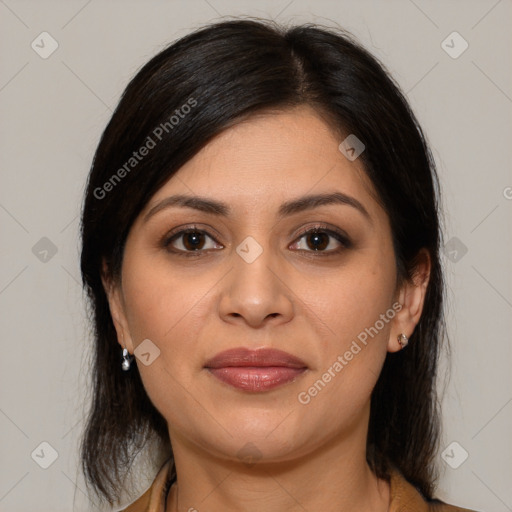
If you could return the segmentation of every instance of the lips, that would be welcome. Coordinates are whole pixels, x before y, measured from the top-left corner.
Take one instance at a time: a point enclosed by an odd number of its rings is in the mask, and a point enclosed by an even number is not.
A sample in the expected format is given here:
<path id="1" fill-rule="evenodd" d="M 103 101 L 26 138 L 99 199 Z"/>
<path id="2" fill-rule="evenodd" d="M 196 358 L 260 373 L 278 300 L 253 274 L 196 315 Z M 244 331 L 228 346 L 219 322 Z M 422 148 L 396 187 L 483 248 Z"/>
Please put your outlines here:
<path id="1" fill-rule="evenodd" d="M 275 349 L 266 349 L 252 350 L 244 348 L 237 348 L 221 352 L 206 362 L 205 367 L 216 378 L 233 387 L 246 391 L 258 392 L 270 390 L 295 380 L 308 369 L 304 361 L 286 352 Z"/>
<path id="2" fill-rule="evenodd" d="M 236 348 L 221 352 L 205 363 L 205 368 L 240 367 L 278 367 L 301 368 L 307 368 L 307 365 L 300 359 L 286 352 L 275 349 L 266 349 L 252 350 L 244 348 Z"/>

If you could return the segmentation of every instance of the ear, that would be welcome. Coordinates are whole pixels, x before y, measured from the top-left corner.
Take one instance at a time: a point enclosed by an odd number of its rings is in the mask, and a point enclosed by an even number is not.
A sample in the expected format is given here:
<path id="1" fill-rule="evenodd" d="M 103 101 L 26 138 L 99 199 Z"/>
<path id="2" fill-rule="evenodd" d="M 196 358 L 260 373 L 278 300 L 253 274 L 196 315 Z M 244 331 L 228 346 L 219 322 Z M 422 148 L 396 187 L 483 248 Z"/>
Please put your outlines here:
<path id="1" fill-rule="evenodd" d="M 402 307 L 393 318 L 392 327 L 390 331 L 390 337 L 388 341 L 388 352 L 396 352 L 402 349 L 397 338 L 399 334 L 404 333 L 409 339 L 420 319 L 423 308 L 431 270 L 431 260 L 429 251 L 423 247 L 419 252 L 417 256 L 417 262 L 411 282 L 407 279 L 398 291 L 398 301 Z"/>
<path id="2" fill-rule="evenodd" d="M 116 282 L 109 274 L 106 262 L 103 259 L 101 279 L 107 297 L 110 311 L 116 331 L 119 345 L 123 348 L 127 348 L 130 353 L 133 354 L 133 342 L 130 333 L 126 316 L 121 283 Z"/>

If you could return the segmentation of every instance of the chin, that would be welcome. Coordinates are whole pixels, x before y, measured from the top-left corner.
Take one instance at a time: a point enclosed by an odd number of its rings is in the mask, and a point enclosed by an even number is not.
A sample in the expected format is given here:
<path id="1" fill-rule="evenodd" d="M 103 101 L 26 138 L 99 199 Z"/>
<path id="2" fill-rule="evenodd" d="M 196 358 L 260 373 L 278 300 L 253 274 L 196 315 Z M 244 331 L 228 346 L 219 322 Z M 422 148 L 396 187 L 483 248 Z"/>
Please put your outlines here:
<path id="1" fill-rule="evenodd" d="M 211 430 L 204 432 L 206 436 L 198 443 L 207 451 L 218 457 L 235 461 L 250 462 L 267 462 L 271 463 L 288 461 L 308 452 L 308 440 L 301 429 L 294 430 L 278 427 L 279 421 L 273 422 L 271 427 L 266 423 L 260 423 L 256 426 L 250 422 L 250 417 L 242 424 L 238 424 L 236 429 L 230 429 L 226 432 L 222 430 L 222 434 L 213 439 L 206 434 L 211 434 Z"/>

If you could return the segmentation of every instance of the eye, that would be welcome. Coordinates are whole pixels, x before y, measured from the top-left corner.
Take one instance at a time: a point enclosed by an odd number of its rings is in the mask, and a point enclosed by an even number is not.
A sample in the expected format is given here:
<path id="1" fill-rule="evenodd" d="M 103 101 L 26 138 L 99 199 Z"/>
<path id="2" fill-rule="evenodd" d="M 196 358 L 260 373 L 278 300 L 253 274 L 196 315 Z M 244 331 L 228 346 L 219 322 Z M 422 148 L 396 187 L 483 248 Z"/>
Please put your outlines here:
<path id="1" fill-rule="evenodd" d="M 317 226 L 304 230 L 299 234 L 299 238 L 289 248 L 311 253 L 311 252 L 326 256 L 335 254 L 347 248 L 350 248 L 352 244 L 348 237 L 344 232 L 322 226 Z M 201 256 L 209 249 L 222 249 L 224 247 L 205 231 L 193 226 L 178 231 L 174 231 L 165 236 L 162 242 L 163 247 L 169 251 L 180 256 Z"/>
<path id="2" fill-rule="evenodd" d="M 351 242 L 344 233 L 321 226 L 316 226 L 300 233 L 298 242 L 294 242 L 293 246 L 289 247 L 308 252 L 314 252 L 331 254 L 340 252 L 342 250 L 351 246 Z M 300 241 L 304 238 L 304 242 Z"/>
<path id="3" fill-rule="evenodd" d="M 185 253 L 200 253 L 205 250 L 223 248 L 222 244 L 219 244 L 205 231 L 192 227 L 169 234 L 166 236 L 163 244 L 169 251 L 176 253 L 181 253 L 186 256 L 193 255 Z"/>

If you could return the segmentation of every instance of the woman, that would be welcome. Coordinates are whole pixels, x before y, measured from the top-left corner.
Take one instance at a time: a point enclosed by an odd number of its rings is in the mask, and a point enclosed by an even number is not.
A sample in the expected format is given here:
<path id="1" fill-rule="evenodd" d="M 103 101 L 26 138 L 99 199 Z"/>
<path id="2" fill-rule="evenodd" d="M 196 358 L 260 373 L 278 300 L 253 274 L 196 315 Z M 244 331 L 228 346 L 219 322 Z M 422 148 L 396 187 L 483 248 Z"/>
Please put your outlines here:
<path id="1" fill-rule="evenodd" d="M 110 504 L 118 503 L 124 476 L 146 441 L 155 434 L 166 448 L 166 458 L 151 487 L 125 511 L 333 511 L 464 510 L 435 500 L 439 427 L 435 382 L 438 354 L 444 333 L 443 280 L 440 264 L 439 193 L 435 166 L 424 135 L 400 90 L 381 64 L 344 31 L 307 25 L 285 29 L 270 22 L 236 20 L 209 25 L 179 40 L 149 61 L 130 82 L 100 141 L 89 178 L 82 217 L 82 277 L 91 300 L 95 328 L 94 397 L 81 448 L 83 471 L 96 493 Z"/>

